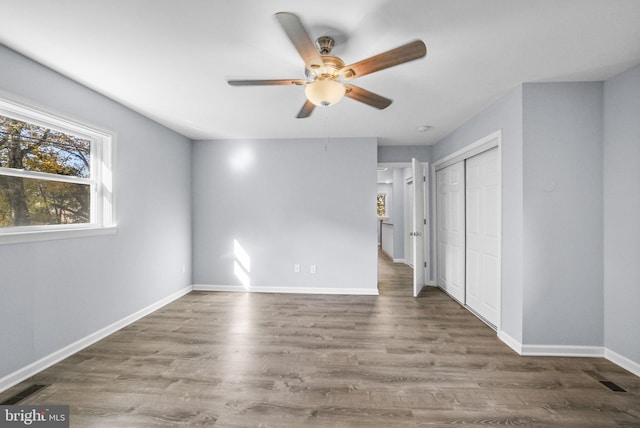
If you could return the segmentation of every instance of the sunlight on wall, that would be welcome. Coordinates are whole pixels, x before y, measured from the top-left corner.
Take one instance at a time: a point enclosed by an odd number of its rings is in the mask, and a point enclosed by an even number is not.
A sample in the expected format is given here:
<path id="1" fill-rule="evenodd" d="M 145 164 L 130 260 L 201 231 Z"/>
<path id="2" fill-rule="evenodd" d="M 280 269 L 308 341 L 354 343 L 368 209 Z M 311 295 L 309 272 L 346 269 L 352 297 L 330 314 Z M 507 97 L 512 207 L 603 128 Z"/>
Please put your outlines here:
<path id="1" fill-rule="evenodd" d="M 238 242 L 237 240 L 234 240 L 234 254 L 235 258 L 234 265 L 234 273 L 239 280 L 245 288 L 245 289 L 249 290 L 250 286 L 250 278 L 249 274 L 251 270 L 250 259 L 249 255 L 244 249 Z"/>
<path id="2" fill-rule="evenodd" d="M 254 154 L 252 150 L 248 147 L 239 148 L 230 158 L 229 161 L 231 168 L 236 171 L 241 172 L 246 170 L 250 167 L 254 160 Z"/>

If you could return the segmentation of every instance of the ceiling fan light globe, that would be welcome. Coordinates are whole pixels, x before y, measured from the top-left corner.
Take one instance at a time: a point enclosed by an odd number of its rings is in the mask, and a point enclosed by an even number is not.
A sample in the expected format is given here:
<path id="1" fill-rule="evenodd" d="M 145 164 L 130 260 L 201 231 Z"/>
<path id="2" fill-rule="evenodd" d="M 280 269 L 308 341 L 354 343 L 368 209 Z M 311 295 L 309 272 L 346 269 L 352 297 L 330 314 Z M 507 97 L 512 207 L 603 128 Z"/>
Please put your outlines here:
<path id="1" fill-rule="evenodd" d="M 320 79 L 306 85 L 305 92 L 308 100 L 317 106 L 321 106 L 326 107 L 334 105 L 344 98 L 346 91 L 345 86 L 339 82 L 329 79 Z"/>

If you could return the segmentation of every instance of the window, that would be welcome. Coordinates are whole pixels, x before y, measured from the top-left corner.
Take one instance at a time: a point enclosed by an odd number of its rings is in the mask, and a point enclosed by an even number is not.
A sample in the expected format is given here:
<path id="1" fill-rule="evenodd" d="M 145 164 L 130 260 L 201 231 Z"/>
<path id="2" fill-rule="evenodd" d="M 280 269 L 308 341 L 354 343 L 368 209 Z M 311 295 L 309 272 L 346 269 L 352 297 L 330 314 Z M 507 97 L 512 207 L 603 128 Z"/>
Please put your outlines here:
<path id="1" fill-rule="evenodd" d="M 0 243 L 24 241 L 20 237 L 29 236 L 31 240 L 75 236 L 72 231 L 104 229 L 113 226 L 113 194 L 111 172 L 112 135 L 5 99 L 0 99 Z"/>

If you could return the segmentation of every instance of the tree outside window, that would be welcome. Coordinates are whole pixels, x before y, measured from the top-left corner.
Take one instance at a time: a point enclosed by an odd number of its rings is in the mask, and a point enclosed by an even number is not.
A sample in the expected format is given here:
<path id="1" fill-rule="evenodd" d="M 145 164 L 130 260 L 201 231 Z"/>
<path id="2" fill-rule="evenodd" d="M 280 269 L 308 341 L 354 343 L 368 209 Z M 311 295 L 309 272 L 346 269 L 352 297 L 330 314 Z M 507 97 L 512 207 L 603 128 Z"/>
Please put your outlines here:
<path id="1" fill-rule="evenodd" d="M 87 223 L 91 222 L 91 186 L 89 180 L 91 173 L 91 143 L 89 139 L 23 121 L 0 115 L 0 169 L 0 209 L 0 227 L 43 225 Z"/>

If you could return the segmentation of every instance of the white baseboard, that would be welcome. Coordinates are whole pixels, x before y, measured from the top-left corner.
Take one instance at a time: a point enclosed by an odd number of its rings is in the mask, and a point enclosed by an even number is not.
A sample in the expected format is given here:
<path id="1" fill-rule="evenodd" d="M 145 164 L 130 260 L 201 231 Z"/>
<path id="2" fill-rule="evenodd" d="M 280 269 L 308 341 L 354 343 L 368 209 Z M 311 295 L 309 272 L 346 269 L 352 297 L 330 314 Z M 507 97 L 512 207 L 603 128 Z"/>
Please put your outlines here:
<path id="1" fill-rule="evenodd" d="M 621 355 L 607 348 L 604 348 L 604 354 L 605 358 L 617 365 L 639 377 L 640 377 L 640 363 L 633 361 L 628 358 Z"/>
<path id="2" fill-rule="evenodd" d="M 525 356 L 545 356 L 568 357 L 602 357 L 635 375 L 640 377 L 640 363 L 634 361 L 605 347 L 599 346 L 577 346 L 555 345 L 524 345 L 501 330 L 497 332 L 498 338 L 520 355 Z"/>
<path id="3" fill-rule="evenodd" d="M 199 284 L 192 285 L 194 291 L 221 291 L 244 292 L 275 293 L 311 294 L 351 295 L 379 295 L 378 289 L 358 288 L 335 288 L 313 287 L 280 287 L 258 286 L 253 286 L 248 289 L 240 285 L 221 285 Z"/>
<path id="4" fill-rule="evenodd" d="M 74 354 L 108 336 L 179 298 L 192 291 L 192 287 L 188 286 L 122 319 L 97 331 L 38 360 L 0 379 L 0 392 L 9 388 Z"/>
<path id="5" fill-rule="evenodd" d="M 556 345 L 522 345 L 522 350 L 521 355 L 526 356 L 552 356 L 575 357 L 604 357 L 604 348 L 600 346 L 578 346 Z"/>
<path id="6" fill-rule="evenodd" d="M 503 342 L 517 353 L 522 356 L 522 345 L 520 342 L 513 338 L 502 330 L 498 330 L 497 335 L 499 339 L 503 341 Z"/>
<path id="7" fill-rule="evenodd" d="M 405 259 L 398 259 L 394 258 L 393 261 L 395 263 L 405 263 Z"/>
<path id="8" fill-rule="evenodd" d="M 199 284 L 193 284 L 192 287 L 194 291 L 219 291 L 242 292 L 249 292 L 246 288 L 240 285 L 221 285 Z"/>

